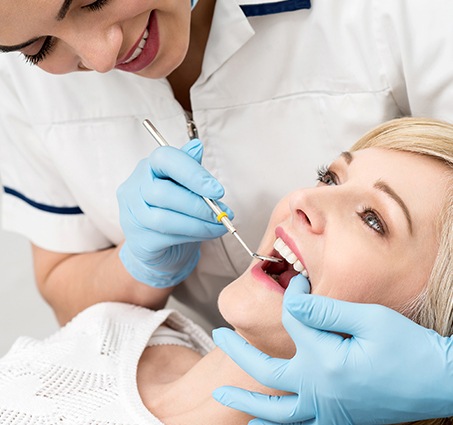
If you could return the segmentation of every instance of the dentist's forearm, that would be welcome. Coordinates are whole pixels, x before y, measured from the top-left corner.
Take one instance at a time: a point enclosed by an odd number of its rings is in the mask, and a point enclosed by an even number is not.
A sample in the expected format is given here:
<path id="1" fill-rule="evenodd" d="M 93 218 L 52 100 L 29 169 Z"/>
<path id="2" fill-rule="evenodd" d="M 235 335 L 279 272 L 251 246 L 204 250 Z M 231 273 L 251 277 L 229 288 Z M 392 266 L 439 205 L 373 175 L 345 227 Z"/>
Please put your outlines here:
<path id="1" fill-rule="evenodd" d="M 173 288 L 154 288 L 135 280 L 124 267 L 118 255 L 121 246 L 91 253 L 77 254 L 62 254 L 49 251 L 33 246 L 32 248 L 36 280 L 40 293 L 53 309 L 60 325 L 65 324 L 81 311 L 94 304 L 106 301 L 124 302 L 138 305 L 157 310 L 164 307 Z"/>

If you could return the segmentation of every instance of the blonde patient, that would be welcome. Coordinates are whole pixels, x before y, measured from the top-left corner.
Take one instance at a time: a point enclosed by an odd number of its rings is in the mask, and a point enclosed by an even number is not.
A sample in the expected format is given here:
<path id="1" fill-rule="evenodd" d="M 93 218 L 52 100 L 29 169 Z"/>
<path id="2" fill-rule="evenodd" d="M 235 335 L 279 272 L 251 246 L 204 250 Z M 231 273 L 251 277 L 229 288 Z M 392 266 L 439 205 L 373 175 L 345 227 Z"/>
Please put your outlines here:
<path id="1" fill-rule="evenodd" d="M 274 357 L 291 358 L 296 348 L 281 322 L 283 297 L 291 279 L 300 272 L 308 278 L 312 293 L 349 301 L 381 304 L 401 312 L 422 325 L 446 335 L 452 334 L 453 160 L 453 125 L 432 120 L 405 118 L 388 122 L 371 131 L 329 166 L 319 168 L 317 187 L 298 190 L 286 196 L 276 205 L 259 249 L 260 253 L 286 258 L 282 265 L 254 261 L 244 273 L 222 291 L 218 303 L 221 314 L 240 335 L 262 351 Z M 14 418 L 16 424 L 37 423 L 41 420 L 66 420 L 70 423 L 147 424 L 187 425 L 204 424 L 247 424 L 252 418 L 244 413 L 222 406 L 212 398 L 212 391 L 223 385 L 233 385 L 264 393 L 280 394 L 255 381 L 222 352 L 201 329 L 177 312 L 166 310 L 155 312 L 127 304 L 105 303 L 90 307 L 59 332 L 43 342 L 21 338 L 0 362 L 0 420 Z M 416 423 L 449 423 L 441 419 Z"/>

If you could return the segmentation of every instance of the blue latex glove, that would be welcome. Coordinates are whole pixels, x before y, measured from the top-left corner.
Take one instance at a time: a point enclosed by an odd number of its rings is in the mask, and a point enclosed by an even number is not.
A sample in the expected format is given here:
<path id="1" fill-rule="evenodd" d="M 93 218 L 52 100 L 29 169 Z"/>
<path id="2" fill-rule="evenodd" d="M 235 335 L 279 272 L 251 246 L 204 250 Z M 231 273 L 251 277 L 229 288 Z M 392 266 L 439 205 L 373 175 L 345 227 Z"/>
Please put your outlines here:
<path id="1" fill-rule="evenodd" d="M 120 257 L 128 272 L 136 279 L 151 286 L 163 288 L 176 285 L 185 279 L 194 269 L 199 259 L 200 241 L 216 238 L 226 233 L 225 227 L 217 221 L 215 215 L 200 196 L 201 195 L 217 200 L 223 196 L 224 190 L 211 174 L 200 165 L 203 149 L 201 142 L 197 139 L 193 139 L 180 150 L 173 147 L 161 147 L 152 152 L 150 156 L 140 162 L 132 174 L 119 188 L 117 192 L 120 214 L 120 221 L 126 240 L 120 251 Z M 232 218 L 234 214 L 223 204 L 218 202 L 219 206 Z"/>
<path id="2" fill-rule="evenodd" d="M 304 294 L 304 287 L 299 278 L 294 278 L 285 294 L 283 320 L 284 325 L 296 344 L 297 354 L 289 360 L 271 358 L 250 345 L 235 333 L 227 329 L 216 330 L 214 340 L 219 347 L 232 357 L 235 362 L 252 376 L 266 386 L 290 392 L 295 395 L 271 397 L 231 387 L 222 387 L 214 391 L 214 398 L 225 405 L 248 413 L 258 418 L 249 423 L 254 425 L 297 424 L 311 425 L 338 424 L 386 424 L 433 418 L 453 416 L 453 358 L 452 341 L 420 326 L 392 310 L 378 305 L 353 304 L 324 297 Z M 354 336 L 347 339 L 324 330 L 329 330 Z"/>

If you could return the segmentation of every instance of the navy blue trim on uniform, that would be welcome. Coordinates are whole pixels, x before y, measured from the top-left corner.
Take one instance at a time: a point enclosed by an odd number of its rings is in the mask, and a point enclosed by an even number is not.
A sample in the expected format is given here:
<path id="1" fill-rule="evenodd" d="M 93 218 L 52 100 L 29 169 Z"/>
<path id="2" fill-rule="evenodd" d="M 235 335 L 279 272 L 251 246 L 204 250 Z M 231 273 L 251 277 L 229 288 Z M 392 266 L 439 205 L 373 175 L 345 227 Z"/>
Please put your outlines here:
<path id="1" fill-rule="evenodd" d="M 244 13 L 247 17 L 267 15 L 293 11 L 303 9 L 311 9 L 311 0 L 287 0 L 285 1 L 278 1 L 269 3 L 252 5 L 242 5 L 240 6 Z"/>
<path id="2" fill-rule="evenodd" d="M 33 207 L 43 211 L 51 213 L 67 215 L 71 215 L 84 214 L 82 210 L 78 207 L 59 207 L 51 206 L 39 203 L 32 200 L 20 193 L 15 190 L 8 187 L 4 187 L 4 191 L 5 193 L 16 197 L 22 200 Z"/>

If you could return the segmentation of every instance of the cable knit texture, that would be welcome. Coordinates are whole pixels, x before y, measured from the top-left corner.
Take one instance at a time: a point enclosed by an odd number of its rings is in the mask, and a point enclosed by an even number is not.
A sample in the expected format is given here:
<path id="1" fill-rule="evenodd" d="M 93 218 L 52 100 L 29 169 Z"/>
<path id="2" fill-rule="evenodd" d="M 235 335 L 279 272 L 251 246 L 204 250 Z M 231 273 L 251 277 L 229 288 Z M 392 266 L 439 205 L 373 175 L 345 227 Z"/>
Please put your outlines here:
<path id="1" fill-rule="evenodd" d="M 209 336 L 199 327 L 176 311 L 162 310 L 156 312 L 132 305 L 119 303 L 102 303 L 89 308 L 81 313 L 66 326 L 50 337 L 42 341 L 24 337 L 20 338 L 0 361 L 0 425 L 51 425 L 55 424 L 88 425 L 163 425 L 160 421 L 146 409 L 139 396 L 136 380 L 136 372 L 139 359 L 145 348 L 150 345 L 176 344 L 188 347 L 204 355 L 215 347 Z"/>

